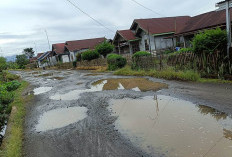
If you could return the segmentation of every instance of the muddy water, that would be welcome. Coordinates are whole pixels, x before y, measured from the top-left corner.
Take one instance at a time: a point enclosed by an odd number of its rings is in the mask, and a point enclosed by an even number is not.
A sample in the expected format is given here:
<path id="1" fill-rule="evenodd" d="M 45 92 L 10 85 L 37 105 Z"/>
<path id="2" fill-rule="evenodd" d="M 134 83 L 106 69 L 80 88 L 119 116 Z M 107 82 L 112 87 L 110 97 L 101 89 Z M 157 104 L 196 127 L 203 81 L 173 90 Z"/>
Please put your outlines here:
<path id="1" fill-rule="evenodd" d="M 52 87 L 38 87 L 40 88 L 36 88 L 32 91 L 34 91 L 34 95 L 37 95 L 42 94 L 48 92 L 52 90 Z"/>
<path id="2" fill-rule="evenodd" d="M 47 112 L 43 114 L 40 118 L 37 126 L 36 127 L 36 131 L 40 132 L 41 131 L 47 131 L 55 129 L 64 127 L 82 120 L 87 117 L 87 108 L 83 107 L 72 107 L 68 108 L 63 108 L 50 111 Z"/>
<path id="3" fill-rule="evenodd" d="M 156 91 L 164 88 L 168 88 L 168 85 L 163 83 L 154 82 L 144 78 L 123 78 L 119 79 L 108 79 L 107 78 L 107 83 L 103 86 L 103 90 L 110 90 L 123 89 L 139 91 L 145 92 L 148 91 Z M 106 81 L 106 80 L 100 80 L 92 84 L 95 85 L 100 84 L 104 81 Z"/>
<path id="4" fill-rule="evenodd" d="M 230 157 L 232 154 L 232 119 L 224 113 L 221 113 L 214 109 L 201 105 L 195 105 L 189 102 L 166 96 L 159 95 L 157 100 L 154 100 L 154 97 L 145 97 L 142 99 L 135 99 L 112 100 L 110 104 L 113 104 L 109 107 L 118 118 L 116 122 L 116 126 L 122 134 L 129 138 L 133 143 L 152 155 L 157 156 L 180 157 Z"/>

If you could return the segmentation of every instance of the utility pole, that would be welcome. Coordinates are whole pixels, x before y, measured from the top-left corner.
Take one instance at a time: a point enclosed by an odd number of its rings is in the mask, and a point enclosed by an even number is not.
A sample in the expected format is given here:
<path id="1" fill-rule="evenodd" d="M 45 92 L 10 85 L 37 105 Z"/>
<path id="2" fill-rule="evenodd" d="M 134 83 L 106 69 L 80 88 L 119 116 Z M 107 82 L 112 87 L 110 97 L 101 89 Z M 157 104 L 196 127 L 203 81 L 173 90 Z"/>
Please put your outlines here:
<path id="1" fill-rule="evenodd" d="M 47 37 L 48 45 L 50 51 L 50 42 L 48 36 L 46 28 L 45 30 L 44 30 Z"/>
<path id="2" fill-rule="evenodd" d="M 225 9 L 226 11 L 226 21 L 227 37 L 227 56 L 229 59 L 230 55 L 231 39 L 231 22 L 230 13 L 231 3 L 232 1 L 230 0 L 227 0 L 220 2 L 216 4 L 216 7 L 219 7 L 218 11 L 223 10 Z"/>
<path id="3" fill-rule="evenodd" d="M 35 51 L 37 55 L 37 47 L 35 42 L 34 41 Z"/>

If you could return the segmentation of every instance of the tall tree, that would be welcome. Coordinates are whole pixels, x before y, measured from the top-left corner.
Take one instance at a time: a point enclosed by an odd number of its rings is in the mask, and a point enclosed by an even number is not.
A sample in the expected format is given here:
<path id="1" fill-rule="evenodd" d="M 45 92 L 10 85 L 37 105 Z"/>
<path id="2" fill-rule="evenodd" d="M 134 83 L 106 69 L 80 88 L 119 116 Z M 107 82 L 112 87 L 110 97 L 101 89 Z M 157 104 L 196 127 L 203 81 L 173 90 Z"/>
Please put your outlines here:
<path id="1" fill-rule="evenodd" d="M 33 58 L 35 53 L 36 52 L 32 49 L 34 48 L 25 48 L 23 51 L 24 54 L 29 58 Z"/>
<path id="2" fill-rule="evenodd" d="M 25 65 L 29 64 L 29 61 L 26 55 L 24 54 L 20 55 L 17 55 L 16 58 L 16 62 L 19 66 L 20 69 L 24 69 L 25 67 Z"/>

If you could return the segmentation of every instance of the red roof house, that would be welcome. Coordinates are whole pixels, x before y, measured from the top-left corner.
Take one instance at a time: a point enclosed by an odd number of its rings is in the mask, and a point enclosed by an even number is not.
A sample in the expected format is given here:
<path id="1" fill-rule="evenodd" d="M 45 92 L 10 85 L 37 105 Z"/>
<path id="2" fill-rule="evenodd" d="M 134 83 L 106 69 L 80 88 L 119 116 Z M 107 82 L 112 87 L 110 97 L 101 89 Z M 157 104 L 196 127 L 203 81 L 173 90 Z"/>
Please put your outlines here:
<path id="1" fill-rule="evenodd" d="M 104 38 L 100 38 L 86 39 L 82 40 L 68 41 L 65 43 L 65 46 L 69 52 L 75 52 L 86 49 L 93 49 L 99 44 L 105 41 L 107 39 L 103 37 Z"/>

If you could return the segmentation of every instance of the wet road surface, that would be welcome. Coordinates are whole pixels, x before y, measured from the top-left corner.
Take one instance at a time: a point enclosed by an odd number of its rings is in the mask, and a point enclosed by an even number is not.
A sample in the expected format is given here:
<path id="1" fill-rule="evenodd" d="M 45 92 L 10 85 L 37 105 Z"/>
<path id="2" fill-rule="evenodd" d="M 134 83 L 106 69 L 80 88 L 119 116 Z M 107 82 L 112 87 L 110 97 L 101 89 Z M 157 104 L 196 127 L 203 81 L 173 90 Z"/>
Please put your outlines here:
<path id="1" fill-rule="evenodd" d="M 115 76 L 109 73 L 101 74 L 93 74 L 89 72 L 81 71 L 52 71 L 18 72 L 13 72 L 19 75 L 25 80 L 31 82 L 31 91 L 35 96 L 34 101 L 28 106 L 25 124 L 24 156 L 31 157 L 111 157 L 131 157 L 152 156 L 156 157 L 165 156 L 169 157 L 176 156 L 183 156 L 196 157 L 200 156 L 217 157 L 226 156 L 232 153 L 232 126 L 231 122 L 232 104 L 232 85 L 190 83 L 186 82 L 168 81 L 146 77 L 146 78 L 123 77 Z"/>

